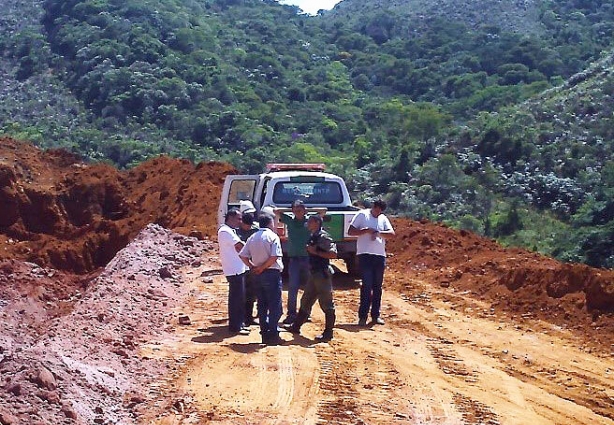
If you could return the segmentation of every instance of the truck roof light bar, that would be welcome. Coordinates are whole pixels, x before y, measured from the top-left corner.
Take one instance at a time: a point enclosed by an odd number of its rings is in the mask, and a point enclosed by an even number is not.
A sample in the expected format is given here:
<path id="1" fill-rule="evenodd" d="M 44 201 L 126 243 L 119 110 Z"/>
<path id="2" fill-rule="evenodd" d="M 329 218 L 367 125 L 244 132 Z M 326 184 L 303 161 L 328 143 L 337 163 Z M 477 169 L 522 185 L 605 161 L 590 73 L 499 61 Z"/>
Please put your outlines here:
<path id="1" fill-rule="evenodd" d="M 324 163 L 271 163 L 266 165 L 266 172 L 285 171 L 324 171 L 326 167 Z"/>

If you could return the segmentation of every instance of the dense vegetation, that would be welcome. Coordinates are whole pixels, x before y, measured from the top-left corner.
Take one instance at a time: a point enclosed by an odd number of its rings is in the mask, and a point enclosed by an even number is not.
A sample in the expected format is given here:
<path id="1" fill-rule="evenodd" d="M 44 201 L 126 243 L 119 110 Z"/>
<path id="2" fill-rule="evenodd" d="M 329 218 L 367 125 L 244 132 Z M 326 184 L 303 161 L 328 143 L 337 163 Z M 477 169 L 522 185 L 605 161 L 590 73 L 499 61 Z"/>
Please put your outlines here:
<path id="1" fill-rule="evenodd" d="M 46 0 L 41 4 L 7 3 L 0 45 L 7 82 L 0 91 L 2 98 L 0 128 L 44 146 L 63 146 L 94 160 L 107 159 L 124 168 L 161 152 L 196 160 L 223 158 L 246 172 L 259 171 L 266 161 L 321 161 L 347 177 L 359 197 L 385 196 L 396 213 L 439 220 L 563 258 L 614 268 L 612 195 L 614 180 L 612 150 L 612 98 L 614 87 L 610 50 L 613 36 L 614 8 L 608 1 L 532 1 L 505 3 L 501 12 L 493 9 L 498 2 L 434 2 L 430 0 L 404 0 L 387 9 L 367 2 L 346 0 L 333 12 L 309 18 L 294 8 L 263 0 Z M 401 13 L 403 3 L 420 13 Z"/>

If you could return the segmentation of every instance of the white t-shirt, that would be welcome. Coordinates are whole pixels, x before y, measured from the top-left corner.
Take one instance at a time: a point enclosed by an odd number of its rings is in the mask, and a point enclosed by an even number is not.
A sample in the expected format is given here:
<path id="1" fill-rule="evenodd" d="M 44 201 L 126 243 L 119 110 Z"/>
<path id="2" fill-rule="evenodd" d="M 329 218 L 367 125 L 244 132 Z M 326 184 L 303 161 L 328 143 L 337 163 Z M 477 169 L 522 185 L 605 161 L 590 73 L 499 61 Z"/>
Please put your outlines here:
<path id="1" fill-rule="evenodd" d="M 250 236 L 245 245 L 239 254 L 241 257 L 250 258 L 253 264 L 257 266 L 264 264 L 271 256 L 277 256 L 277 261 L 269 268 L 274 269 L 283 270 L 282 256 L 283 256 L 280 239 L 278 235 L 269 228 L 262 228 L 251 236 Z"/>
<path id="2" fill-rule="evenodd" d="M 378 217 L 374 217 L 371 213 L 370 209 L 366 209 L 360 211 L 352 220 L 350 224 L 352 226 L 359 230 L 365 228 L 375 229 L 379 231 L 385 231 L 392 230 L 392 226 L 389 220 L 384 214 L 380 214 Z M 364 234 L 357 237 L 357 254 L 370 254 L 384 256 L 386 255 L 385 248 L 385 239 L 379 236 L 372 240 L 372 234 Z"/>
<path id="3" fill-rule="evenodd" d="M 223 224 L 218 231 L 218 241 L 223 272 L 225 276 L 234 276 L 243 273 L 248 270 L 246 266 L 241 259 L 235 248 L 236 243 L 241 241 L 235 230 L 226 224 Z"/>

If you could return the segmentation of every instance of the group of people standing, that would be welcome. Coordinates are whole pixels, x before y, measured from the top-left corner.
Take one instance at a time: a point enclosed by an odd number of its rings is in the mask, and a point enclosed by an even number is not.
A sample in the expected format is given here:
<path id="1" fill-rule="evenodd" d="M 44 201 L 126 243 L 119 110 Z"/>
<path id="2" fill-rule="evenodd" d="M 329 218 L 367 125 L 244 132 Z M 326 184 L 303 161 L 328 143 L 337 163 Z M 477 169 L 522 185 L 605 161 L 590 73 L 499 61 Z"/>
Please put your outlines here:
<path id="1" fill-rule="evenodd" d="M 282 323 L 288 331 L 298 334 L 303 324 L 308 321 L 314 304 L 317 300 L 325 315 L 324 332 L 316 337 L 316 341 L 328 341 L 333 338 L 333 330 L 336 318 L 333 295 L 331 259 L 337 258 L 337 248 L 331 237 L 323 228 L 323 217 L 319 214 L 307 215 L 307 210 L 301 199 L 292 203 L 291 214 L 276 211 L 262 212 L 258 217 L 256 226 L 254 222 L 255 207 L 248 201 L 241 201 L 241 209 L 230 209 L 225 216 L 225 222 L 217 232 L 223 271 L 229 283 L 228 302 L 229 326 L 230 333 L 249 335 L 249 325 L 256 324 L 253 317 L 253 305 L 257 301 L 258 322 L 263 344 L 278 345 L 282 343 L 279 324 L 282 314 L 282 282 L 281 275 L 283 268 L 281 242 L 275 228 L 277 220 L 286 226 L 288 233 L 289 280 L 288 287 L 287 316 Z M 358 326 L 366 326 L 370 311 L 373 324 L 385 324 L 380 316 L 382 288 L 386 254 L 385 249 L 385 240 L 395 233 L 385 214 L 386 202 L 377 199 L 369 209 L 361 210 L 352 220 L 348 233 L 357 237 L 357 252 L 362 281 L 358 314 Z M 299 305 L 298 293 L 302 281 L 307 281 Z"/>

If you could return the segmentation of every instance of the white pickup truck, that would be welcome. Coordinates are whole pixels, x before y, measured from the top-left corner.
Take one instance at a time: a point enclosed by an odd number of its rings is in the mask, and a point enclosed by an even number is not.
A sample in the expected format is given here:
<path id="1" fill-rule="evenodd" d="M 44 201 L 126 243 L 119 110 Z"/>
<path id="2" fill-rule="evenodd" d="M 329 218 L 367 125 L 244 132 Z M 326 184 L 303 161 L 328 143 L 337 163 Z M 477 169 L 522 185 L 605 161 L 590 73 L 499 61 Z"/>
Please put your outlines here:
<path id="1" fill-rule="evenodd" d="M 268 164 L 266 172 L 256 175 L 230 175 L 226 177 L 218 209 L 218 225 L 222 224 L 226 213 L 231 207 L 239 208 L 240 201 L 245 200 L 252 201 L 258 213 L 264 206 L 288 212 L 293 201 L 299 199 L 303 201 L 308 211 L 322 213 L 324 220 L 323 226 L 336 242 L 339 258 L 345 261 L 349 274 L 358 275 L 356 256 L 356 238 L 348 235 L 349 224 L 359 209 L 354 207 L 344 181 L 341 177 L 324 172 L 325 166 L 321 164 Z M 286 236 L 285 226 L 279 222 L 277 229 L 282 241 L 282 246 L 285 254 Z"/>

